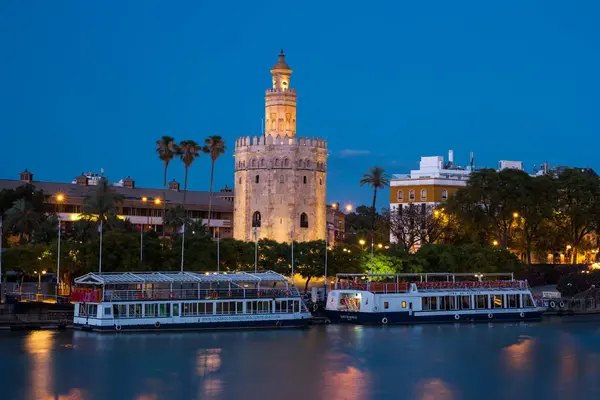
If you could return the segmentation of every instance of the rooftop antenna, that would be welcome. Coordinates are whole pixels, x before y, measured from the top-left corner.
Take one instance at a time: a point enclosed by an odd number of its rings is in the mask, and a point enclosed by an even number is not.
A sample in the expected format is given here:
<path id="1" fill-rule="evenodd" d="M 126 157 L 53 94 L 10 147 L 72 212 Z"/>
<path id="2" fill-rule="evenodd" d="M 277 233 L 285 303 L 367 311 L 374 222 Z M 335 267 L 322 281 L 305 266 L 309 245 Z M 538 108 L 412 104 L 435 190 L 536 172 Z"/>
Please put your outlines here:
<path id="1" fill-rule="evenodd" d="M 471 171 L 475 170 L 474 169 L 474 153 L 472 152 L 470 152 L 470 163 Z"/>

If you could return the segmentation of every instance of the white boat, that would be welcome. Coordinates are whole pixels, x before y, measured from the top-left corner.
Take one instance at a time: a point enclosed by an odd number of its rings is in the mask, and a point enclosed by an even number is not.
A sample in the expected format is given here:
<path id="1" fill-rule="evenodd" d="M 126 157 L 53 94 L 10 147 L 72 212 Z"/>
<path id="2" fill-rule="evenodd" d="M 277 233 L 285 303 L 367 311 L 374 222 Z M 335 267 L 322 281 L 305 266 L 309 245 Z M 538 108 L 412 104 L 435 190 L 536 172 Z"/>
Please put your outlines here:
<path id="1" fill-rule="evenodd" d="M 432 273 L 430 274 L 395 274 L 391 275 L 351 274 L 338 274 L 333 289 L 328 293 L 325 313 L 330 322 L 342 322 L 364 324 L 411 324 L 416 323 L 517 321 L 539 319 L 546 308 L 537 306 L 527 281 L 515 280 L 513 274 L 466 274 Z"/>
<path id="2" fill-rule="evenodd" d="M 286 276 L 270 271 L 255 273 L 136 272 L 116 273 L 90 273 L 75 279 L 76 288 L 71 296 L 75 305 L 73 326 L 80 329 L 107 332 L 183 330 L 234 329 L 274 328 L 299 328 L 307 326 L 311 317 L 296 288 L 289 285 Z"/>

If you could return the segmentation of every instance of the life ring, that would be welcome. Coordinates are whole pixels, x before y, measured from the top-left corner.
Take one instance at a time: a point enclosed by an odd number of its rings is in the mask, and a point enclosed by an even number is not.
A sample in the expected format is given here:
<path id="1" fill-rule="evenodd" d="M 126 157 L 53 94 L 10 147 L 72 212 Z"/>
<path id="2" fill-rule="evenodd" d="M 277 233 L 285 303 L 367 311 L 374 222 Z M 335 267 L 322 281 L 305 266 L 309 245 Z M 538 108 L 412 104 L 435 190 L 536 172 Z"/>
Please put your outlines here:
<path id="1" fill-rule="evenodd" d="M 526 317 L 525 316 L 524 312 L 520 312 L 520 317 L 522 318 Z"/>
<path id="2" fill-rule="evenodd" d="M 170 299 L 174 299 L 175 297 L 175 296 L 174 292 L 170 292 L 169 297 Z"/>
<path id="3" fill-rule="evenodd" d="M 459 320 L 460 319 L 460 315 L 459 314 L 455 314 L 454 317 L 455 320 Z"/>
<path id="4" fill-rule="evenodd" d="M 159 328 L 161 324 L 160 323 L 158 320 L 155 324 L 155 327 L 158 328 Z"/>
<path id="5" fill-rule="evenodd" d="M 330 324 L 332 322 L 328 319 L 326 319 L 324 323 L 326 324 Z"/>
<path id="6" fill-rule="evenodd" d="M 376 307 L 375 305 L 373 308 L 374 311 L 377 311 L 378 309 L 377 305 Z"/>
<path id="7" fill-rule="evenodd" d="M 556 308 L 556 303 L 553 301 L 552 300 L 549 304 L 551 308 Z"/>
<path id="8" fill-rule="evenodd" d="M 384 325 L 388 323 L 388 319 L 385 317 L 383 317 L 381 321 Z"/>
<path id="9" fill-rule="evenodd" d="M 559 304 L 559 306 L 560 308 L 564 308 L 565 305 L 563 301 L 562 300 Z"/>
<path id="10" fill-rule="evenodd" d="M 491 313 L 489 313 L 488 316 L 489 319 L 492 319 L 493 318 L 493 314 Z"/>
<path id="11" fill-rule="evenodd" d="M 115 325 L 115 330 L 117 331 L 121 331 L 122 328 L 121 325 Z"/>
<path id="12" fill-rule="evenodd" d="M 258 297 L 262 297 L 262 293 L 263 295 L 262 291 L 258 291 L 257 294 Z"/>

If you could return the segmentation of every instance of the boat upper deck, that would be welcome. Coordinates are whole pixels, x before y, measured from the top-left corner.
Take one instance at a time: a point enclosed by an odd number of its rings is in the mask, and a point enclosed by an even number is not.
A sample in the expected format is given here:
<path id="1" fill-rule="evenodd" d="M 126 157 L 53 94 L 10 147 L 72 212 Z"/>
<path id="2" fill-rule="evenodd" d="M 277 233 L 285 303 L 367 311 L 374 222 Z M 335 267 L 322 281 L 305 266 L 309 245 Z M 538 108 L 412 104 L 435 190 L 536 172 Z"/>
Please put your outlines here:
<path id="1" fill-rule="evenodd" d="M 233 273 L 200 272 L 146 272 L 104 273 L 90 273 L 75 279 L 76 288 L 72 295 L 73 300 L 77 302 L 92 302 L 109 301 L 113 302 L 149 300 L 206 300 L 272 297 L 294 297 L 300 295 L 297 289 L 288 285 L 288 278 L 272 271 L 254 273 L 240 272 Z"/>
<path id="2" fill-rule="evenodd" d="M 336 274 L 336 283 L 332 285 L 332 289 L 352 289 L 368 291 L 374 293 L 405 293 L 455 291 L 505 291 L 530 290 L 527 280 L 515 280 L 512 273 L 492 273 L 488 274 L 478 273 L 459 273 L 455 274 L 449 273 L 429 273 L 425 274 Z M 499 279 L 505 277 L 509 279 Z"/>

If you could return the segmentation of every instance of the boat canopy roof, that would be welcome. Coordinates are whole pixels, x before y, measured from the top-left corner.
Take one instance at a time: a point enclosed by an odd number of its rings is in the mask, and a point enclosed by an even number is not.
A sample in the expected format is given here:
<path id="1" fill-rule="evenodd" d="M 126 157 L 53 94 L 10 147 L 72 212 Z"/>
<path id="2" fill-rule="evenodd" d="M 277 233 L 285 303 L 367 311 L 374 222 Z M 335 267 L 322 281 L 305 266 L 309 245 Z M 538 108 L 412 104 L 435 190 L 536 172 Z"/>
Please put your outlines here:
<path id="1" fill-rule="evenodd" d="M 513 273 L 449 273 L 410 273 L 388 274 L 364 274 L 342 273 L 335 274 L 337 279 L 361 278 L 365 279 L 372 278 L 441 278 L 451 278 L 455 277 L 466 278 L 470 277 L 480 279 L 486 277 L 494 277 L 498 278 L 503 277 L 513 280 L 514 278 Z"/>
<path id="2" fill-rule="evenodd" d="M 269 282 L 287 282 L 288 278 L 278 273 L 271 271 L 263 271 L 265 272 L 251 273 L 243 272 L 227 273 L 207 272 L 203 273 L 197 272 L 117 272 L 89 273 L 75 279 L 75 284 L 102 285 L 139 284 L 145 284 L 196 283 L 229 282 L 235 283 L 240 282 L 252 283 Z"/>

